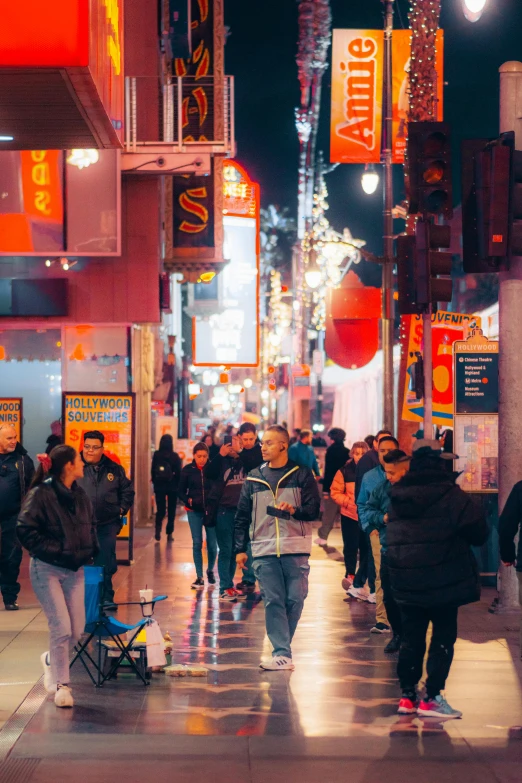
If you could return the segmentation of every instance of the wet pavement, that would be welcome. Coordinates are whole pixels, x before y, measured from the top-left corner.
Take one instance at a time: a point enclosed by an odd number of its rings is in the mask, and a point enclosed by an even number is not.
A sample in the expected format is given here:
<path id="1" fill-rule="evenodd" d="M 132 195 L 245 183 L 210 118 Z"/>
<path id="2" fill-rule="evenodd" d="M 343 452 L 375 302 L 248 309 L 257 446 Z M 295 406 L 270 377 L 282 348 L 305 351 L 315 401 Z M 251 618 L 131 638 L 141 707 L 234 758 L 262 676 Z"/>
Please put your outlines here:
<path id="1" fill-rule="evenodd" d="M 311 782 L 390 783 L 419 775 L 424 782 L 520 783 L 522 779 L 522 673 L 517 616 L 494 616 L 487 613 L 493 591 L 485 591 L 482 603 L 462 610 L 456 655 L 447 689 L 448 701 L 464 713 L 463 720 L 444 723 L 396 715 L 399 692 L 395 676 L 395 656 L 385 656 L 383 649 L 390 636 L 370 635 L 376 609 L 346 598 L 339 585 L 343 575 L 339 530 L 332 533 L 332 545 L 326 551 L 314 546 L 309 595 L 294 643 L 295 672 L 262 672 L 258 663 L 271 652 L 264 630 L 264 610 L 258 596 L 231 605 L 220 601 L 217 587 L 196 593 L 189 588 L 194 577 L 188 524 L 178 521 L 174 544 L 151 542 L 137 551 L 137 560 L 131 568 L 120 569 L 117 601 L 137 600 L 139 588 L 153 587 L 156 594 L 168 593 L 168 600 L 157 605 L 156 618 L 173 639 L 173 660 L 177 663 L 200 663 L 209 670 L 206 678 L 171 678 L 156 672 L 148 689 L 128 673 L 96 690 L 79 667 L 73 668 L 74 709 L 59 711 L 38 683 L 0 731 L 0 752 L 9 753 L 0 770 L 1 783 L 63 781 L 106 781 L 120 775 L 132 783 L 163 775 L 181 783 L 210 779 L 212 783 Z M 44 644 L 44 624 L 36 608 L 29 610 L 34 617 L 17 636 L 19 649 L 32 638 L 31 658 L 19 663 L 11 656 L 11 675 L 23 679 L 23 666 L 35 667 L 34 638 Z M 138 618 L 136 607 L 120 610 L 118 618 L 131 621 Z M 3 682 L 5 671 L 7 647 L 0 654 Z M 7 616 L 0 612 L 0 635 Z"/>

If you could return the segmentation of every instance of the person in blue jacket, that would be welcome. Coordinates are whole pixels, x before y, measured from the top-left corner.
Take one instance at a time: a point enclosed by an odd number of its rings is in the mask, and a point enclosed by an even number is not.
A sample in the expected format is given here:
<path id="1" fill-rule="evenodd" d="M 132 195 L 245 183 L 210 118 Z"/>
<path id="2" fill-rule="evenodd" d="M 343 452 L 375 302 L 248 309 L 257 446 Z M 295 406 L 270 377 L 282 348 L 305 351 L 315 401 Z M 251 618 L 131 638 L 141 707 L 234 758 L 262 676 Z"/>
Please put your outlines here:
<path id="1" fill-rule="evenodd" d="M 312 432 L 307 429 L 302 429 L 299 434 L 299 440 L 291 445 L 288 451 L 288 458 L 301 467 L 306 467 L 313 471 L 317 479 L 320 475 L 320 471 L 315 453 L 311 445 L 312 439 Z"/>

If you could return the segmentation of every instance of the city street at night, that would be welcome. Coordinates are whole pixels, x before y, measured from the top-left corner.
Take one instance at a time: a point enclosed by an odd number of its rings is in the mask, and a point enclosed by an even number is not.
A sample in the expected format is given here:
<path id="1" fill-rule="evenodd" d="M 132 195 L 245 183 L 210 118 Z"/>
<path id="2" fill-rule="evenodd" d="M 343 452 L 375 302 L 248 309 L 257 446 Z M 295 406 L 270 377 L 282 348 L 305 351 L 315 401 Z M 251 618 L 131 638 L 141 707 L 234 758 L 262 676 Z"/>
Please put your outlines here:
<path id="1" fill-rule="evenodd" d="M 230 783 L 522 783 L 522 318 L 522 5 L 518 0 L 183 0 L 0 0 L 0 783 L 106 783 L 113 780 Z"/>

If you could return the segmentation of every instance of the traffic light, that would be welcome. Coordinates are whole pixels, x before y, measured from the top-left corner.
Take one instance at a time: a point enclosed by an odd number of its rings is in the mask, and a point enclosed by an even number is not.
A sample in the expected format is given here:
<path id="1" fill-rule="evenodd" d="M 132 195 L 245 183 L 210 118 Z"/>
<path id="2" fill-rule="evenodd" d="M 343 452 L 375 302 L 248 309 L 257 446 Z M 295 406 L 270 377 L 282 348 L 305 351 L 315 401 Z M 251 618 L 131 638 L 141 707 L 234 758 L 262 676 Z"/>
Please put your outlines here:
<path id="1" fill-rule="evenodd" d="M 462 153 L 463 264 L 465 273 L 486 273 L 508 268 L 510 256 L 522 255 L 522 152 L 514 149 L 515 141 L 514 132 L 508 132 L 493 140 L 476 139 L 463 142 Z"/>
<path id="2" fill-rule="evenodd" d="M 430 305 L 436 306 L 438 302 L 449 302 L 452 298 L 452 282 L 451 278 L 452 258 L 451 253 L 440 251 L 440 248 L 449 248 L 451 243 L 451 226 L 433 224 L 427 219 L 417 221 L 415 236 L 399 236 L 397 242 L 398 292 L 399 313 L 404 314 L 419 314 L 427 311 Z"/>
<path id="3" fill-rule="evenodd" d="M 408 127 L 407 170 L 409 182 L 409 214 L 440 215 L 450 219 L 453 215 L 452 198 L 451 145 L 449 126 L 442 122 L 410 122 Z"/>
<path id="4" fill-rule="evenodd" d="M 451 277 L 452 261 L 452 256 L 450 252 L 441 251 L 440 248 L 449 248 L 451 244 L 451 228 L 447 225 L 439 225 L 432 223 L 427 219 L 417 220 L 416 229 L 417 268 L 416 278 L 418 295 L 418 302 L 425 305 L 435 305 L 439 302 L 450 302 L 452 298 L 452 281 Z"/>
<path id="5" fill-rule="evenodd" d="M 415 236 L 407 235 L 400 235 L 397 239 L 397 267 L 398 289 L 398 304 L 400 315 L 413 314 L 419 314 L 423 312 L 423 307 L 417 303 L 416 274 L 416 241 Z"/>

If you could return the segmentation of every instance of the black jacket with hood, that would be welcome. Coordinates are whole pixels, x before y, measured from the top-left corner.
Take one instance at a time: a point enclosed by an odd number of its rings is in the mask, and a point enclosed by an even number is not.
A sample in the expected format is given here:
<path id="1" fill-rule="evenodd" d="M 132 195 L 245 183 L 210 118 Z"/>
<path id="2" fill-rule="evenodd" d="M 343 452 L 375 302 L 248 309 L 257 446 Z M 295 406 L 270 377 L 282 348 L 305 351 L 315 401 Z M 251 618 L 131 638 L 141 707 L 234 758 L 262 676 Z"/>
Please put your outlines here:
<path id="1" fill-rule="evenodd" d="M 34 557 L 46 563 L 75 571 L 84 565 L 90 563 L 98 552 L 98 547 L 92 505 L 86 493 L 74 482 L 70 490 L 55 478 L 49 478 L 41 484 L 30 490 L 23 503 L 17 524 L 17 534 L 22 545 Z"/>
<path id="2" fill-rule="evenodd" d="M 478 567 L 470 546 L 480 546 L 486 542 L 489 532 L 484 513 L 455 482 L 457 474 L 446 473 L 444 462 L 439 459 L 432 468 L 415 471 L 414 458 L 411 464 L 413 469 L 390 490 L 391 502 L 387 527 L 387 558 L 394 597 L 399 604 L 427 607 L 451 605 L 460 606 L 477 601 L 480 597 L 480 583 Z"/>
<path id="3" fill-rule="evenodd" d="M 499 519 L 499 535 L 500 555 L 503 562 L 512 563 L 516 561 L 516 570 L 522 573 L 522 536 L 519 536 L 518 545 L 518 549 L 515 543 L 515 539 L 520 530 L 522 522 L 522 481 L 518 481 L 513 487 L 507 500 Z"/>
<path id="4" fill-rule="evenodd" d="M 263 463 L 261 446 L 258 441 L 251 449 L 243 449 L 235 458 L 231 456 L 224 457 L 219 454 L 207 465 L 207 476 L 217 482 L 217 490 L 219 501 L 219 505 L 228 508 L 237 508 L 242 488 L 248 474 Z"/>
<path id="5" fill-rule="evenodd" d="M 93 506 L 95 521 L 98 526 L 113 524 L 121 525 L 121 517 L 126 515 L 132 506 L 135 494 L 132 481 L 127 477 L 123 467 L 109 458 L 104 454 L 98 464 L 84 463 L 84 476 L 77 482 L 87 494 Z"/>
<path id="6" fill-rule="evenodd" d="M 330 492 L 332 482 L 337 472 L 342 469 L 350 458 L 350 451 L 345 447 L 343 442 L 339 441 L 335 441 L 326 449 L 324 475 L 323 484 L 323 490 L 325 493 Z"/>

